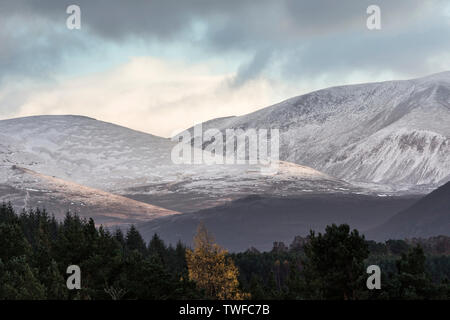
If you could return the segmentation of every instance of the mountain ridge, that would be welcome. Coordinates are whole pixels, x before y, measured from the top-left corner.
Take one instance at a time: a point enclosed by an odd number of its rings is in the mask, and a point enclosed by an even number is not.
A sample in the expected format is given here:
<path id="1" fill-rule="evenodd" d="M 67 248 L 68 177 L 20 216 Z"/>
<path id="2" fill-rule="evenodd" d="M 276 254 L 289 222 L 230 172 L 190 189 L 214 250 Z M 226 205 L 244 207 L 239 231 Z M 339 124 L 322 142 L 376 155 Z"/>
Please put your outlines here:
<path id="1" fill-rule="evenodd" d="M 15 183 L 10 168 L 15 165 L 47 176 L 54 177 L 80 185 L 127 197 L 142 202 L 179 212 L 192 211 L 221 204 L 251 194 L 266 194 L 287 195 L 316 192 L 369 192 L 313 169 L 285 162 L 280 163 L 279 172 L 272 176 L 260 175 L 261 165 L 196 165 L 174 164 L 171 158 L 171 152 L 176 143 L 166 139 L 112 124 L 84 117 L 64 116 L 39 116 L 0 121 L 0 184 L 10 185 Z"/>
<path id="2" fill-rule="evenodd" d="M 279 129 L 281 142 L 280 159 L 287 161 L 308 166 L 349 182 L 356 183 L 372 183 L 399 190 L 405 190 L 422 185 L 425 189 L 424 193 L 434 188 L 450 179 L 450 125 L 450 71 L 422 78 L 332 87 L 298 96 L 242 116 L 220 119 L 203 123 L 203 130 L 211 129 L 211 125 L 222 131 L 226 129 L 273 128 Z M 192 133 L 194 128 L 187 129 Z"/>
<path id="3" fill-rule="evenodd" d="M 366 235 L 371 238 L 378 240 L 410 238 L 426 238 L 431 236 L 448 235 L 450 231 L 450 181 L 416 202 L 409 207 L 401 211 L 382 224 L 367 231 Z"/>

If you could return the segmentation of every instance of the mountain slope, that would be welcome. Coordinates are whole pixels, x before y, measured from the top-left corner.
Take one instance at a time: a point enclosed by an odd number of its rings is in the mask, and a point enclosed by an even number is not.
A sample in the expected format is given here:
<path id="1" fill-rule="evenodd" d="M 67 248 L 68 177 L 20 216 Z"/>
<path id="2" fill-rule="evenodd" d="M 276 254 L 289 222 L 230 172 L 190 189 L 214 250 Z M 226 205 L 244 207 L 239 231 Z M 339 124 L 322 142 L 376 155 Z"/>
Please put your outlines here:
<path id="1" fill-rule="evenodd" d="M 9 178 L 7 182 L 0 184 L 0 201 L 10 201 L 19 211 L 23 208 L 34 208 L 38 207 L 46 209 L 58 218 L 63 218 L 67 212 L 76 212 L 81 216 L 88 217 L 94 217 L 97 224 L 102 224 L 106 226 L 115 225 L 144 222 L 155 218 L 179 213 L 177 212 L 137 201 L 127 198 L 77 184 L 53 177 L 46 176 L 33 171 L 15 166 L 9 169 Z"/>
<path id="2" fill-rule="evenodd" d="M 420 197 L 416 196 L 388 197 L 379 197 L 367 195 L 320 194 L 283 198 L 267 196 L 252 196 L 234 201 L 224 205 L 195 212 L 159 218 L 137 225 L 140 231 L 147 241 L 156 233 L 169 243 L 175 244 L 179 240 L 187 244 L 191 243 L 198 225 L 202 221 L 214 235 L 218 243 L 233 251 L 244 251 L 252 246 L 260 250 L 270 250 L 274 241 L 283 241 L 290 244 L 296 235 L 307 236 L 310 230 L 323 231 L 327 225 L 334 223 L 348 223 L 351 227 L 361 230 L 378 225 L 398 212 L 414 203 Z"/>
<path id="3" fill-rule="evenodd" d="M 443 235 L 450 235 L 450 181 L 424 197 L 410 207 L 400 212 L 383 224 L 365 233 L 368 237 L 379 240 L 421 237 L 423 238 L 432 236 Z"/>
<path id="4" fill-rule="evenodd" d="M 410 189 L 422 185 L 429 187 L 440 185 L 450 179 L 450 71 L 423 78 L 404 81 L 394 81 L 335 87 L 314 92 L 290 99 L 270 107 L 243 116 L 217 119 L 203 124 L 203 129 L 216 128 L 222 131 L 227 129 L 272 128 L 280 129 L 281 148 L 280 153 L 281 160 L 308 166 L 349 182 L 353 182 L 384 185 L 396 189 Z"/>
<path id="5" fill-rule="evenodd" d="M 54 176 L 88 186 L 110 191 L 125 186 L 133 186 L 137 183 L 142 175 L 152 176 L 152 169 L 157 166 L 164 166 L 168 164 L 167 154 L 171 148 L 171 143 L 166 139 L 147 134 L 112 124 L 81 116 L 37 116 L 0 121 L 0 165 L 15 165 L 33 170 L 47 175 Z"/>
<path id="6" fill-rule="evenodd" d="M 268 194 L 286 196 L 302 193 L 321 192 L 363 192 L 364 190 L 307 167 L 290 163 L 282 162 L 278 173 L 271 176 L 261 175 L 259 165 L 194 165 L 174 164 L 171 159 L 171 152 L 175 143 L 169 140 L 108 123 L 89 118 L 77 116 L 39 116 L 0 121 L 0 183 L 9 184 L 8 168 L 15 166 L 31 170 L 44 175 L 57 178 L 84 186 L 126 196 L 133 199 L 177 211 L 193 211 L 216 205 L 251 194 Z"/>

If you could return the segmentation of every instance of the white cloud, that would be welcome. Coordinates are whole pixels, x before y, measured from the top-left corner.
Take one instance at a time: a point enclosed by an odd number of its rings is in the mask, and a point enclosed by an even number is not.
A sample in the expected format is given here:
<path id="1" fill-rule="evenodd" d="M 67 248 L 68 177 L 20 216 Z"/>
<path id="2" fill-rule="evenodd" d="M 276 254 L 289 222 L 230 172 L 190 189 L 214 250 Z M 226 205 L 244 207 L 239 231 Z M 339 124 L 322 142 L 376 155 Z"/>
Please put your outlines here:
<path id="1" fill-rule="evenodd" d="M 15 116 L 25 116 L 47 114 L 79 114 L 122 125 L 154 134 L 168 137 L 176 131 L 215 117 L 244 114 L 279 101 L 294 94 L 295 89 L 260 78 L 254 79 L 237 88 L 228 85 L 235 74 L 216 74 L 214 65 L 208 64 L 189 65 L 147 57 L 141 57 L 133 59 L 124 65 L 106 72 L 62 80 L 58 84 L 38 89 L 20 88 L 28 93 L 26 100 L 21 103 Z"/>

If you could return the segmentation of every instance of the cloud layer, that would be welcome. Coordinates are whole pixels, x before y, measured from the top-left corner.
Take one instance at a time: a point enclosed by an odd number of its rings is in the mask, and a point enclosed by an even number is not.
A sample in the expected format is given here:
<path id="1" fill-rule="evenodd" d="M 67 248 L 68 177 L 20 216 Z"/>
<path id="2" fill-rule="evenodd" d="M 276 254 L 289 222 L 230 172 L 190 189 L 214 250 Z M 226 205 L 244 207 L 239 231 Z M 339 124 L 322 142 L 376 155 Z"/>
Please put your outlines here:
<path id="1" fill-rule="evenodd" d="M 77 77 L 57 85 L 41 86 L 27 91 L 28 96 L 20 102 L 21 107 L 16 116 L 23 116 L 47 114 L 80 114 L 127 126 L 143 131 L 169 137 L 192 125 L 213 118 L 231 114 L 239 115 L 253 111 L 260 107 L 276 102 L 276 98 L 281 99 L 278 92 L 282 93 L 287 89 L 281 84 L 270 83 L 262 79 L 248 82 L 236 89 L 230 89 L 229 83 L 234 78 L 230 74 L 214 75 L 206 65 L 185 65 L 147 57 L 135 58 L 126 64 L 106 72 Z M 0 101 L 3 96 L 0 91 Z"/>
<path id="2" fill-rule="evenodd" d="M 382 28 L 379 32 L 366 29 L 366 8 L 374 2 L 367 0 L 336 1 L 332 0 L 227 0 L 135 0 L 130 2 L 117 0 L 78 0 L 82 13 L 82 31 L 71 31 L 66 28 L 66 7 L 75 3 L 71 0 L 50 1 L 3 0 L 0 4 L 0 117 L 40 113 L 95 113 L 96 117 L 112 121 L 118 119 L 124 124 L 146 131 L 167 135 L 171 131 L 217 115 L 240 114 L 293 95 L 324 86 L 354 82 L 419 76 L 450 69 L 450 5 L 444 0 L 377 0 L 381 10 Z M 149 119 L 158 119 L 173 115 L 169 126 Z M 183 112 L 188 107 L 192 112 Z M 183 119 L 175 119 L 179 114 Z"/>

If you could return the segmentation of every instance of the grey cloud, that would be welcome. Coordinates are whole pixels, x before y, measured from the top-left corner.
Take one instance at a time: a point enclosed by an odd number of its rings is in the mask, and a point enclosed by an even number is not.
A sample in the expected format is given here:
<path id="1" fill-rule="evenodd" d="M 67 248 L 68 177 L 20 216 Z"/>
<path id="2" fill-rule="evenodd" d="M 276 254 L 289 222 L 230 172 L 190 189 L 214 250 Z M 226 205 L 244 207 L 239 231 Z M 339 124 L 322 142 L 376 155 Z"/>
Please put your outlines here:
<path id="1" fill-rule="evenodd" d="M 49 81 L 58 66 L 65 58 L 66 53 L 73 53 L 86 50 L 86 45 L 83 38 L 76 36 L 69 36 L 69 31 L 65 26 L 65 9 L 62 10 L 63 14 L 59 24 L 46 15 L 38 13 L 38 10 L 26 5 L 20 0 L 16 2 L 10 1 L 1 1 L 0 7 L 0 83 L 18 81 L 22 78 L 27 78 L 31 77 Z"/>
<path id="2" fill-rule="evenodd" d="M 141 0 L 126 1 L 116 0 L 61 0 L 56 2 L 52 0 L 31 1 L 21 0 L 4 0 L 0 6 L 0 10 L 5 17 L 13 14 L 29 16 L 42 16 L 55 21 L 63 21 L 66 17 L 65 10 L 68 5 L 76 3 L 81 6 L 84 23 L 94 32 L 101 36 L 113 39 L 120 39 L 126 35 L 155 36 L 162 39 L 171 38 L 187 29 L 195 19 L 205 21 L 211 29 L 211 36 L 223 35 L 217 39 L 222 42 L 228 30 L 228 44 L 232 43 L 231 38 L 235 37 L 241 44 L 243 35 L 250 41 L 280 38 L 286 36 L 292 36 L 291 32 L 302 36 L 309 33 L 337 31 L 359 24 L 364 25 L 366 8 L 375 1 L 369 0 L 353 0 L 347 1 L 325 0 L 282 0 L 278 1 L 266 0 Z M 432 4 L 439 5 L 443 0 L 379 0 L 375 2 L 381 6 L 387 23 L 401 19 L 405 22 Z"/>
<path id="3" fill-rule="evenodd" d="M 252 60 L 248 63 L 242 65 L 238 70 L 236 75 L 233 79 L 230 84 L 231 87 L 238 87 L 242 85 L 248 81 L 253 79 L 259 76 L 264 69 L 268 64 L 273 53 L 271 50 L 263 50 L 258 52 L 254 55 Z"/>
<path id="4" fill-rule="evenodd" d="M 140 0 L 127 1 L 113 0 L 43 0 L 39 1 L 23 0 L 3 0 L 0 4 L 0 21 L 7 21 L 12 18 L 18 18 L 29 24 L 39 21 L 47 21 L 49 27 L 40 31 L 46 39 L 41 34 L 36 40 L 36 32 L 13 36 L 0 32 L 0 66 L 3 76 L 10 73 L 38 76 L 57 66 L 63 55 L 74 50 L 84 50 L 82 41 L 78 39 L 68 41 L 65 37 L 66 6 L 76 3 L 81 6 L 83 29 L 87 36 L 120 43 L 127 37 L 138 37 L 148 41 L 189 41 L 183 37 L 190 33 L 193 21 L 202 21 L 207 27 L 205 38 L 196 44 L 206 52 L 219 56 L 229 51 L 239 51 L 255 56 L 249 64 L 241 66 L 232 85 L 238 85 L 260 74 L 267 68 L 274 57 L 284 56 L 286 73 L 292 75 L 298 71 L 311 74 L 325 70 L 342 70 L 359 67 L 366 68 L 373 63 L 395 69 L 407 69 L 414 61 L 422 69 L 427 56 L 439 50 L 436 43 L 446 41 L 441 32 L 427 34 L 430 38 L 423 41 L 422 47 L 414 48 L 420 35 L 414 34 L 416 20 L 429 13 L 428 21 L 434 29 L 442 28 L 443 24 L 435 19 L 439 7 L 445 4 L 446 0 L 351 0 L 347 1 L 325 0 Z M 383 32 L 377 37 L 368 37 L 365 29 L 366 7 L 374 2 L 382 8 Z M 413 51 L 413 55 L 401 57 L 402 43 Z M 391 46 L 390 50 L 380 52 L 379 46 Z M 398 42 L 392 35 L 402 31 Z"/>
<path id="5" fill-rule="evenodd" d="M 431 70 L 428 59 L 450 51 L 450 42 L 442 39 L 450 39 L 450 28 L 446 27 L 447 21 L 437 19 L 434 24 L 419 24 L 401 33 L 382 31 L 378 33 L 367 32 L 353 37 L 343 36 L 337 39 L 328 37 L 316 39 L 300 50 L 287 51 L 287 57 L 283 66 L 283 74 L 286 78 L 295 79 L 300 76 L 307 77 L 315 77 L 332 73 L 342 75 L 354 70 L 361 70 L 375 74 L 381 71 L 392 71 L 411 77 L 419 76 L 445 70 Z"/>

